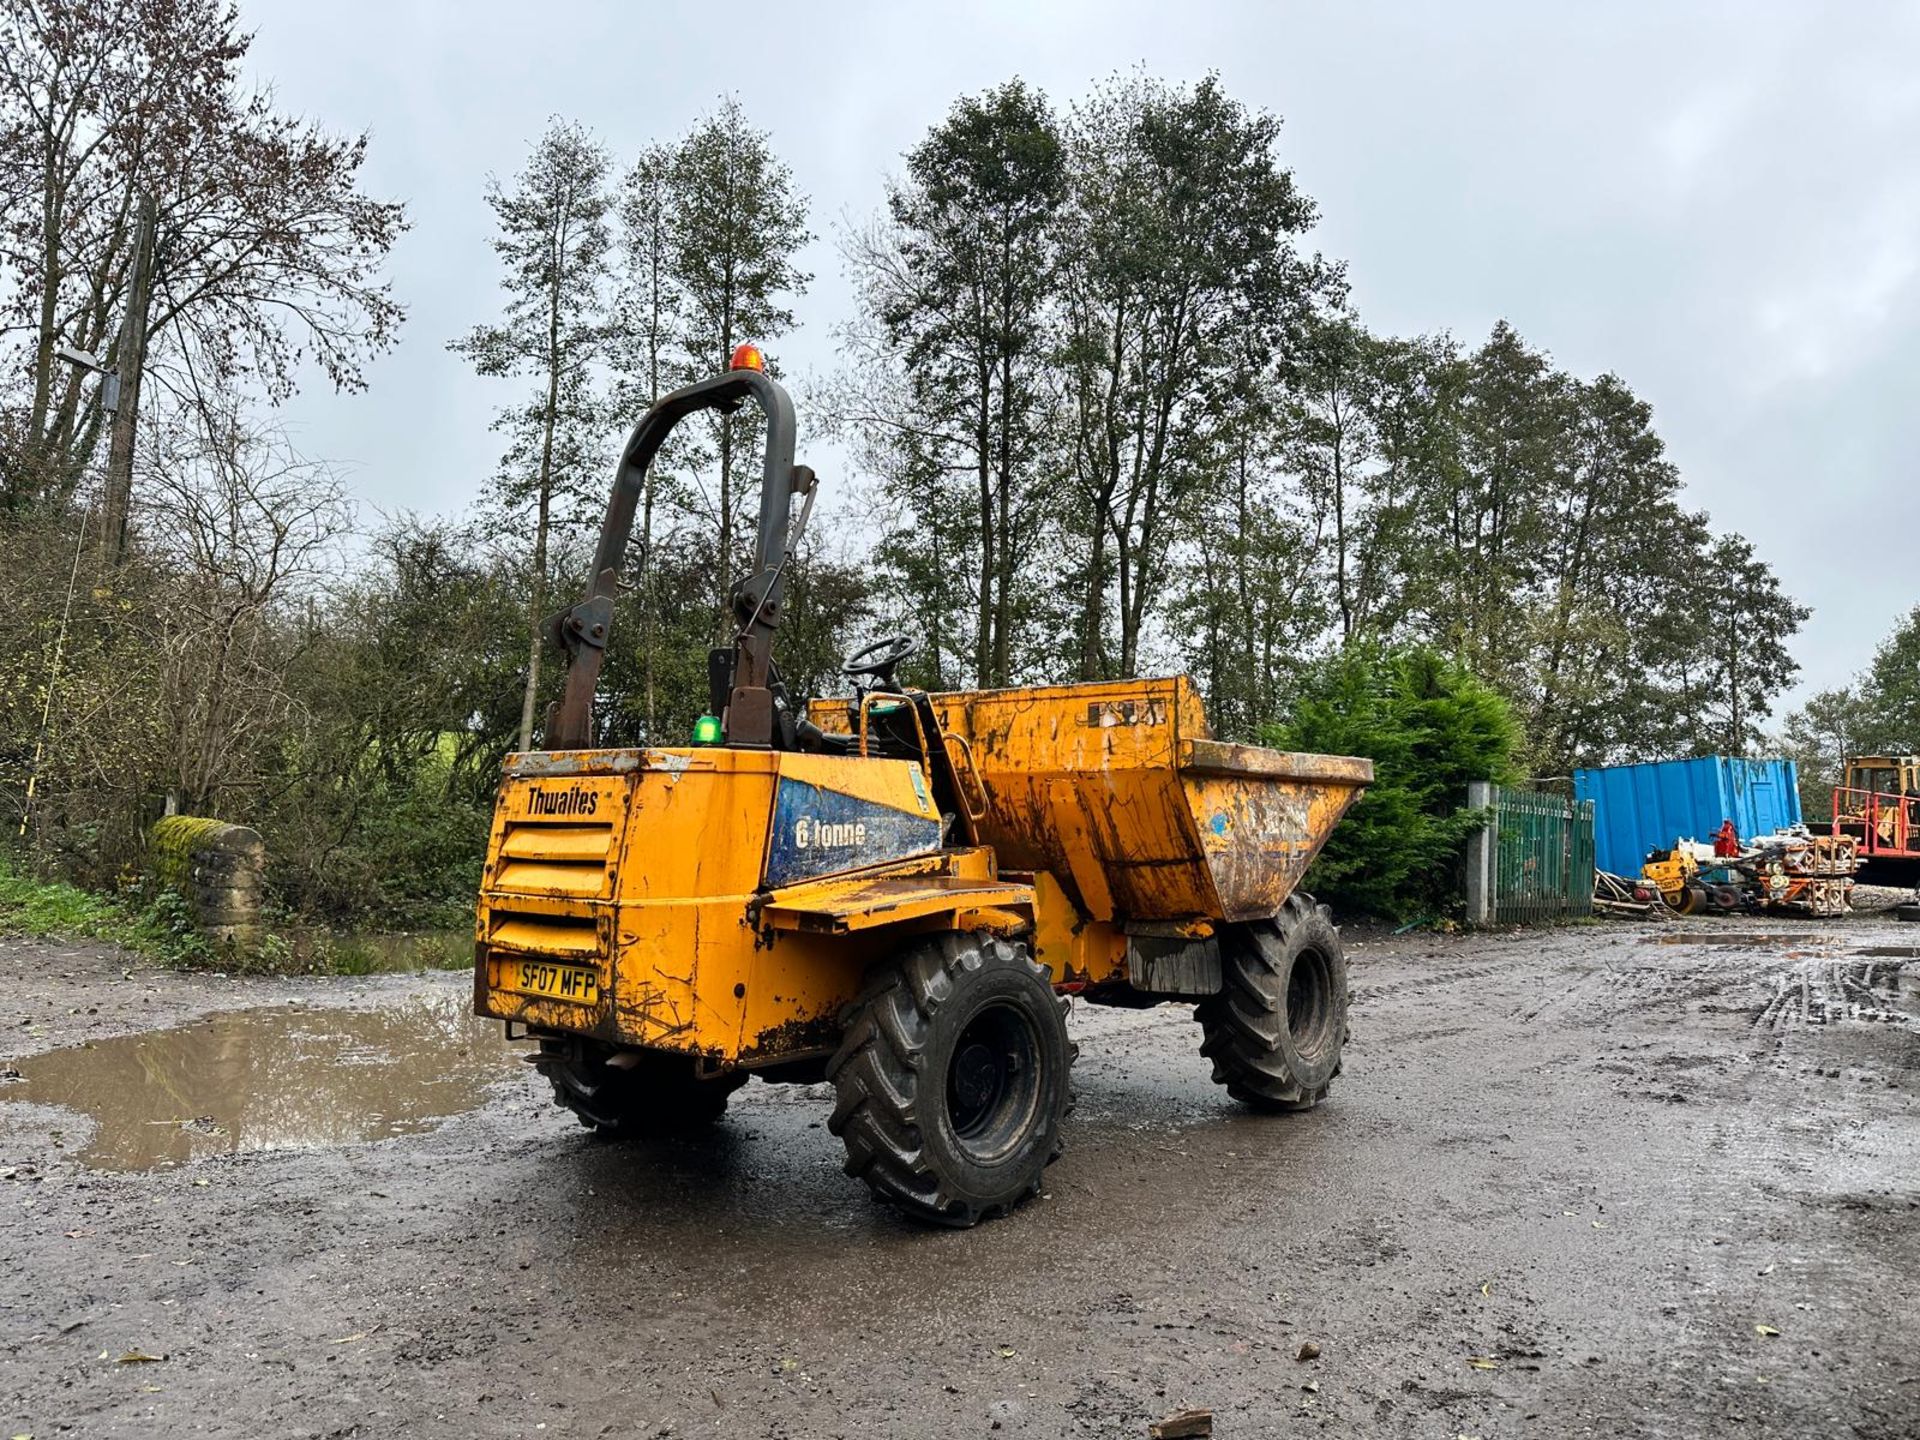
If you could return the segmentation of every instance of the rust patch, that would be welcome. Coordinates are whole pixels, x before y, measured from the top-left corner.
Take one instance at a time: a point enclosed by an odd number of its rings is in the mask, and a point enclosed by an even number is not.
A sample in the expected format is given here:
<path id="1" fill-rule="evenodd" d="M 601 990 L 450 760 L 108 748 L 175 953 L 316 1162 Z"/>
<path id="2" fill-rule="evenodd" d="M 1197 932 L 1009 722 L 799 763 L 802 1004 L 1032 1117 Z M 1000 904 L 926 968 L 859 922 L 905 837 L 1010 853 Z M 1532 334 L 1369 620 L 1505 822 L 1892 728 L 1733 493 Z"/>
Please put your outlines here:
<path id="1" fill-rule="evenodd" d="M 829 1052 L 838 1047 L 842 1031 L 836 1013 L 806 1018 L 795 1018 L 758 1033 L 751 1044 L 741 1050 L 737 1060 L 742 1066 L 778 1059 L 788 1059 L 811 1053 Z"/>

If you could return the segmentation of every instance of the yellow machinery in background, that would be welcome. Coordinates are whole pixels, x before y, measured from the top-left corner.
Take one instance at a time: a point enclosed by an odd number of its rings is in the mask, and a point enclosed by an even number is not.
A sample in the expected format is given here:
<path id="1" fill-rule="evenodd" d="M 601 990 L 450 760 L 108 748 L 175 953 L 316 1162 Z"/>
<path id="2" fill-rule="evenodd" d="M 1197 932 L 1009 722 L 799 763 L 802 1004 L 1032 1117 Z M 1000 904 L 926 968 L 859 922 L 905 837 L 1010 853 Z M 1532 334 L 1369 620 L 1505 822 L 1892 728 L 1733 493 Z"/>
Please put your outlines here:
<path id="1" fill-rule="evenodd" d="M 1687 843 L 1681 842 L 1670 848 L 1651 852 L 1642 868 L 1641 877 L 1644 882 L 1655 887 L 1669 908 L 1681 914 L 1695 914 L 1707 907 L 1707 892 L 1699 883 L 1700 863 Z"/>
<path id="2" fill-rule="evenodd" d="M 1920 881 L 1920 757 L 1908 755 L 1851 756 L 1845 764 L 1845 783 L 1833 790 L 1832 836 L 1851 839 L 1857 847 L 1863 866 L 1861 877 L 1866 883 L 1908 886 Z"/>
<path id="3" fill-rule="evenodd" d="M 1845 835 L 1815 835 L 1800 826 L 1721 847 L 1680 840 L 1670 848 L 1651 851 L 1641 870 L 1642 884 L 1656 888 L 1668 907 L 1681 914 L 1752 912 L 1780 912 L 1832 918 L 1848 913 L 1859 860 L 1855 840 Z"/>
<path id="4" fill-rule="evenodd" d="M 782 573 L 814 502 L 813 472 L 793 464 L 793 407 L 747 346 L 729 373 L 664 397 L 639 423 L 623 454 L 586 597 L 552 625 L 569 661 L 563 698 L 548 714 L 544 749 L 507 758 L 476 917 L 475 1008 L 539 1042 L 533 1060 L 585 1125 L 619 1135 L 711 1121 L 746 1078 L 831 1084 L 849 1172 L 918 1218 L 959 1226 L 1005 1211 L 1036 1190 L 1059 1146 L 1072 1058 L 1063 995 L 1122 1005 L 1193 1001 L 1215 1080 L 1256 1109 L 1301 1110 L 1321 1100 L 1340 1067 L 1348 1004 L 1344 955 L 1328 913 L 1294 888 L 1326 837 L 1372 776 L 1368 760 L 1283 753 L 1213 740 L 1192 682 L 1180 678 L 950 694 L 905 689 L 894 674 L 913 642 L 889 637 L 848 660 L 851 699 L 793 702 L 770 650 L 783 605 Z M 709 656 L 715 710 L 687 747 L 622 747 L 597 736 L 591 713 L 618 575 L 645 469 L 676 422 L 703 409 L 732 409 L 750 398 L 767 416 L 767 443 L 754 571 L 734 592 L 735 642 Z"/>

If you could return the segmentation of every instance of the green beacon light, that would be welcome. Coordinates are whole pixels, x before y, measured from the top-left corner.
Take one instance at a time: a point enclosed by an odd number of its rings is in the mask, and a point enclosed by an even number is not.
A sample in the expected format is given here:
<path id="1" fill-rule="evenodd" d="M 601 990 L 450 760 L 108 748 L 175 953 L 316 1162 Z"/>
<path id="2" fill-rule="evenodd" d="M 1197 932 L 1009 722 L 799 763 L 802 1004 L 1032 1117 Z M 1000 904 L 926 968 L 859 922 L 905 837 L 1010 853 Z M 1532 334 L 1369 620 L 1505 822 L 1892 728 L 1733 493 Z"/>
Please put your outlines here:
<path id="1" fill-rule="evenodd" d="M 721 724 L 717 717 L 710 715 L 702 715 L 696 720 L 693 730 L 692 743 L 697 746 L 708 746 L 719 745 L 722 740 Z"/>

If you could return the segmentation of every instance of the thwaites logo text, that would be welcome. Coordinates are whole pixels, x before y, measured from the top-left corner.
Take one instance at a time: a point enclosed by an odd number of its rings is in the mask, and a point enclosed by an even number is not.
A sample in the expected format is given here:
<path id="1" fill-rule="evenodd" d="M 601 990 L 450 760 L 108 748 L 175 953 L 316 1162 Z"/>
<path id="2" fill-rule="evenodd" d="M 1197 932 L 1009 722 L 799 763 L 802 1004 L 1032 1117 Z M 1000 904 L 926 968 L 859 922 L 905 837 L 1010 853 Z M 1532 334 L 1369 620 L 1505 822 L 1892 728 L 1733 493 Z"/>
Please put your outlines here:
<path id="1" fill-rule="evenodd" d="M 794 823 L 794 844 L 797 849 L 825 849 L 861 847 L 867 843 L 867 827 L 865 821 L 845 822 L 825 822 L 809 816 L 797 817 Z"/>
<path id="2" fill-rule="evenodd" d="M 590 816 L 597 812 L 598 797 L 596 793 L 583 787 L 576 786 L 564 791 L 546 790 L 535 786 L 531 791 L 529 798 L 529 813 L 535 816 Z"/>

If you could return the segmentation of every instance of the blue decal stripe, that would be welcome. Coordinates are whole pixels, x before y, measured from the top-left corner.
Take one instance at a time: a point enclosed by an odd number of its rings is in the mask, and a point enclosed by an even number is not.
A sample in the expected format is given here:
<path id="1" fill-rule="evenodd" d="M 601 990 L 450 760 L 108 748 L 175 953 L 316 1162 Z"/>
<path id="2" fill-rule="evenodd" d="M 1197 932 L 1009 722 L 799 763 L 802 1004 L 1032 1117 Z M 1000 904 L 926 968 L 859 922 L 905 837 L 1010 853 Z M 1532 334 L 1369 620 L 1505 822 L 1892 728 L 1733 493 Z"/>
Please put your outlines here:
<path id="1" fill-rule="evenodd" d="M 934 851 L 940 847 L 941 827 L 938 819 L 898 810 L 886 805 L 783 777 L 778 784 L 763 884 L 773 888 L 816 877 Z"/>

